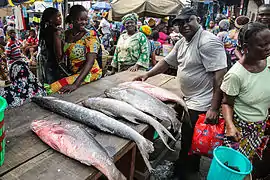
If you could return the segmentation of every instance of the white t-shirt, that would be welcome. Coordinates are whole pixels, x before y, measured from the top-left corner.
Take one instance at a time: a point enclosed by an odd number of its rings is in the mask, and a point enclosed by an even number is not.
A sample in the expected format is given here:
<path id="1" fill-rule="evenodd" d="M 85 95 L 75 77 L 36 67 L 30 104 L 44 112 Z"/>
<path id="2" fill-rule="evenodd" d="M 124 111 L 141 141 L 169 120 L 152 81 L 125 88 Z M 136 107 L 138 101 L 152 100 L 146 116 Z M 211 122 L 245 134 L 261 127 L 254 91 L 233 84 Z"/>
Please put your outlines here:
<path id="1" fill-rule="evenodd" d="M 207 111 L 211 106 L 211 102 L 213 94 L 213 87 L 214 73 L 215 71 L 223 69 L 227 67 L 227 61 L 226 54 L 224 49 L 223 44 L 216 36 L 211 33 L 200 28 L 196 33 L 190 42 L 187 42 L 185 38 L 183 37 L 177 42 L 174 48 L 165 59 L 168 64 L 172 66 L 178 67 L 177 78 L 180 84 L 180 88 L 182 92 L 188 108 L 193 110 L 200 111 Z"/>
<path id="2" fill-rule="evenodd" d="M 270 78 L 270 59 L 268 58 L 267 62 L 267 66 L 262 72 L 256 73 L 252 73 L 247 70 L 238 62 L 228 71 L 224 78 L 223 82 L 221 86 L 221 90 L 230 96 L 235 96 L 234 112 L 238 115 L 241 120 L 249 122 L 255 122 L 262 121 L 266 120 L 268 113 L 268 108 L 270 108 L 270 84 L 269 86 Z"/>
<path id="3" fill-rule="evenodd" d="M 103 34 L 110 34 L 110 23 L 104 18 L 103 18 L 100 23 L 101 30 Z"/>

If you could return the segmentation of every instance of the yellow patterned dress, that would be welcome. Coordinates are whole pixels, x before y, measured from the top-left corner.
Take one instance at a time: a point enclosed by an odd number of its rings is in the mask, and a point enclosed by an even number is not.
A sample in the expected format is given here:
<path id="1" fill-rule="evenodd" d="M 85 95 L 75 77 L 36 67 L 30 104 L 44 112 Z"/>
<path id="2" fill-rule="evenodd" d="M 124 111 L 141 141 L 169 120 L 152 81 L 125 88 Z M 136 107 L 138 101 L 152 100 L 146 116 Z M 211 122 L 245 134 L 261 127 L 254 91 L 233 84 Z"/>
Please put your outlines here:
<path id="1" fill-rule="evenodd" d="M 69 84 L 73 84 L 76 80 L 79 75 L 84 63 L 85 63 L 86 59 L 86 54 L 89 53 L 94 53 L 98 54 L 98 51 L 100 47 L 100 43 L 97 36 L 96 32 L 93 30 L 89 30 L 81 39 L 74 43 L 65 43 L 64 48 L 64 52 L 71 64 L 71 71 L 75 74 L 68 77 L 62 79 L 53 83 L 50 85 L 50 89 L 49 94 L 57 92 L 63 87 Z M 85 78 L 83 84 L 89 83 L 96 80 L 100 79 L 102 76 L 102 70 L 99 66 L 97 61 L 96 59 L 89 73 Z"/>

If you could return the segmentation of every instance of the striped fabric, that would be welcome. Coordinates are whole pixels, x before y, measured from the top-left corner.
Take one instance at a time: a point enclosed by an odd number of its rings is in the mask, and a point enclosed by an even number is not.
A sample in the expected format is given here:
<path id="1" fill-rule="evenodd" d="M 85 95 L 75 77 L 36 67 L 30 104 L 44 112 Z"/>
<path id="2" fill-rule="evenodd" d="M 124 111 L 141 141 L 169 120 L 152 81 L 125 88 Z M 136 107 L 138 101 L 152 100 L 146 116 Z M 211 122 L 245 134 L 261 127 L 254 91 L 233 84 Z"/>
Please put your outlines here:
<path id="1" fill-rule="evenodd" d="M 15 61 L 21 59 L 22 55 L 21 48 L 20 50 L 21 42 L 17 40 L 13 41 L 14 40 L 9 40 L 5 48 L 6 49 L 5 52 L 7 57 L 7 61 L 9 65 L 13 63 Z"/>

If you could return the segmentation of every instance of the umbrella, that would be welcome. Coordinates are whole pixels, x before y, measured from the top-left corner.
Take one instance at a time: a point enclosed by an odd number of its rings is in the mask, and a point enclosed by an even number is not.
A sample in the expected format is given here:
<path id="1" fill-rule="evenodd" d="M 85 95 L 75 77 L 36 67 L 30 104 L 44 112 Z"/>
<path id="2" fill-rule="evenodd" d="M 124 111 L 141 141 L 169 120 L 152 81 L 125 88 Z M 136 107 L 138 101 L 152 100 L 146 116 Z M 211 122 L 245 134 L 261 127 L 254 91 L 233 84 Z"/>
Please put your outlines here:
<path id="1" fill-rule="evenodd" d="M 99 2 L 95 3 L 92 7 L 92 9 L 97 10 L 110 10 L 111 9 L 111 5 L 109 3 L 103 2 Z"/>

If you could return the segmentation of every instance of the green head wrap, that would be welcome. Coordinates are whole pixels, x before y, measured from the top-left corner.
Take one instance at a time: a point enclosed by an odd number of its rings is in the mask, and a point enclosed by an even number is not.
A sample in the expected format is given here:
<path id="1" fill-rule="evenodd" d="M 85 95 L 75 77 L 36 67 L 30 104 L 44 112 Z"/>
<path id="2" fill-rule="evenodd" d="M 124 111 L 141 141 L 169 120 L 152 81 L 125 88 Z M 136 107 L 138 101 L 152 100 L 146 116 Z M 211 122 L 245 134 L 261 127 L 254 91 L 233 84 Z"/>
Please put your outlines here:
<path id="1" fill-rule="evenodd" d="M 126 21 L 131 20 L 135 22 L 136 25 L 138 20 L 138 15 L 135 13 L 130 13 L 132 14 L 128 14 L 123 17 L 122 20 L 123 25 L 125 25 Z"/>

